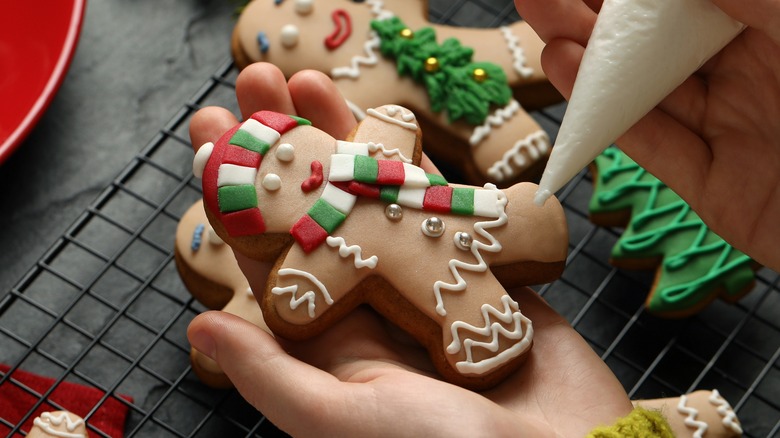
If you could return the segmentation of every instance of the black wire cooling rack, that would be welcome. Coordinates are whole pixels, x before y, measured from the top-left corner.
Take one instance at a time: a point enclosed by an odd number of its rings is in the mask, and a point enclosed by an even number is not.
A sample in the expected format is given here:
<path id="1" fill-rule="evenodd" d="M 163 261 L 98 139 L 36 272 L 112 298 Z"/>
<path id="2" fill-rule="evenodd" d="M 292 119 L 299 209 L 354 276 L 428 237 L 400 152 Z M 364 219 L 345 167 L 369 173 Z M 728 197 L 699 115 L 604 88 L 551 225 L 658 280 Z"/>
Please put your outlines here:
<path id="1" fill-rule="evenodd" d="M 234 96 L 235 68 L 227 60 L 100 195 L 0 302 L 0 363 L 8 364 L 12 371 L 0 376 L 0 385 L 12 385 L 38 401 L 25 417 L 13 423 L 0 414 L 0 429 L 10 430 L 9 435 L 22 435 L 21 426 L 44 403 L 57 407 L 51 396 L 53 388 L 41 394 L 10 375 L 18 369 L 54 378 L 55 387 L 73 381 L 106 393 L 93 407 L 90 416 L 110 398 L 129 395 L 133 400 L 117 399 L 130 410 L 124 432 L 128 436 L 180 437 L 199 436 L 278 436 L 280 432 L 232 390 L 214 390 L 202 385 L 191 370 L 185 329 L 194 316 L 205 309 L 192 298 L 179 279 L 173 256 L 173 239 L 179 218 L 200 195 L 199 183 L 191 175 L 192 153 L 187 132 L 189 119 L 203 105 L 220 105 L 238 112 Z M 587 204 L 593 189 L 589 176 L 584 171 L 559 194 L 570 226 L 570 252 L 563 278 L 538 290 L 547 301 L 568 319 L 612 369 L 633 399 L 675 396 L 698 389 L 717 388 L 734 407 L 748 437 L 780 436 L 780 275 L 765 268 L 758 272 L 755 289 L 734 306 L 717 301 L 696 316 L 683 320 L 660 320 L 643 311 L 643 301 L 652 281 L 652 273 L 620 271 L 606 263 L 620 230 L 596 227 L 588 221 Z M 430 1 L 430 20 L 451 24 L 492 27 L 519 19 L 511 1 Z M 564 103 L 531 114 L 554 137 L 565 107 Z M 106 436 L 103 431 L 90 427 L 92 436 Z"/>

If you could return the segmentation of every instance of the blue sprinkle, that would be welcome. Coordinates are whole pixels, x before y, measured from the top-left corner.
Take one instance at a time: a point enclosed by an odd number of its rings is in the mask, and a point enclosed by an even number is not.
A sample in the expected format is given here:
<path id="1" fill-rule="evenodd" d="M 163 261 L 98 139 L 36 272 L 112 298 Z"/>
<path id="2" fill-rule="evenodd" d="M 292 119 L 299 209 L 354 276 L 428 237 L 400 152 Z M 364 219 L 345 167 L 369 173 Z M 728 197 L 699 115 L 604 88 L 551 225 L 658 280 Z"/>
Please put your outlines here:
<path id="1" fill-rule="evenodd" d="M 266 53 L 269 49 L 269 41 L 267 36 L 265 32 L 261 31 L 260 31 L 257 36 L 257 40 L 260 48 L 261 53 Z"/>
<path id="2" fill-rule="evenodd" d="M 198 224 L 194 231 L 192 240 L 191 244 L 191 248 L 194 252 L 198 251 L 201 245 L 202 241 L 202 236 L 205 229 L 204 224 Z"/>

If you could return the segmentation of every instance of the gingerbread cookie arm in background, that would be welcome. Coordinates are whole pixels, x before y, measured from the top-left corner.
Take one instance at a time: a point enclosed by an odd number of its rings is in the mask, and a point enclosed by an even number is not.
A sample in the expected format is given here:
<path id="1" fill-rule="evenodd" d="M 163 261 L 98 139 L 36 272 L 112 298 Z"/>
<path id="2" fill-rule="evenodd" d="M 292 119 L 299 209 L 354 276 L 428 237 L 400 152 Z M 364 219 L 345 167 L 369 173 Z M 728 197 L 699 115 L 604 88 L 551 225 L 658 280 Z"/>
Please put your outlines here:
<path id="1" fill-rule="evenodd" d="M 591 167 L 594 183 L 594 191 L 589 207 L 591 219 L 596 225 L 626 227 L 613 248 L 610 261 L 614 266 L 627 269 L 656 269 L 656 278 L 646 301 L 647 310 L 657 315 L 674 318 L 689 316 L 699 311 L 718 296 L 728 302 L 735 302 L 751 290 L 755 281 L 754 272 L 758 267 L 748 256 L 732 247 L 709 229 L 686 202 L 659 180 L 642 168 L 616 147 L 610 147 L 597 157 Z"/>
<path id="2" fill-rule="evenodd" d="M 194 298 L 210 309 L 219 309 L 238 316 L 268 331 L 258 304 L 250 288 L 247 280 L 239 268 L 232 251 L 212 229 L 206 217 L 202 201 L 197 201 L 183 215 L 177 228 L 175 243 L 175 257 L 176 265 L 183 282 Z M 194 372 L 206 385 L 217 388 L 227 388 L 232 387 L 230 380 L 213 360 L 192 348 L 190 356 Z"/>
<path id="3" fill-rule="evenodd" d="M 67 437 L 68 438 L 88 438 L 89 436 L 84 420 L 80 417 L 68 411 L 54 411 L 52 412 L 44 412 L 34 419 L 33 426 L 27 436 L 31 438 Z"/>
<path id="4" fill-rule="evenodd" d="M 523 108 L 535 109 L 561 100 L 560 96 L 548 82 L 539 64 L 543 43 L 526 22 L 519 21 L 497 29 L 474 29 L 433 24 L 427 21 L 427 1 L 415 0 L 350 2 L 337 0 L 290 0 L 283 2 L 255 0 L 243 10 L 233 33 L 232 51 L 238 67 L 243 68 L 254 62 L 263 61 L 277 65 L 288 77 L 300 70 L 315 69 L 330 75 L 358 118 L 363 119 L 366 110 L 387 103 L 394 103 L 410 108 L 418 117 L 425 133 L 425 151 L 436 160 L 453 166 L 473 184 L 493 182 L 503 187 L 517 181 L 534 179 L 540 175 L 550 151 L 550 138 Z M 338 35 L 337 44 L 329 44 L 332 35 Z"/>
<path id="5" fill-rule="evenodd" d="M 428 174 L 415 164 L 404 162 L 398 153 L 371 152 L 368 146 L 373 138 L 419 160 L 419 129 L 413 114 L 393 104 L 370 111 L 379 116 L 363 120 L 349 141 L 338 141 L 302 119 L 261 110 L 229 131 L 214 144 L 203 145 L 196 155 L 196 174 L 202 174 L 207 215 L 217 233 L 234 249 L 258 261 L 277 259 L 261 301 L 265 321 L 275 334 L 299 340 L 316 335 L 361 303 L 369 304 L 426 346 L 435 365 L 445 380 L 473 388 L 491 387 L 520 366 L 530 349 L 533 337 L 532 324 L 504 288 L 552 281 L 561 274 L 568 249 L 566 224 L 561 206 L 553 201 L 540 209 L 531 203 L 536 186 L 526 182 L 501 191 L 490 183 L 483 188 L 449 185 L 441 176 Z M 315 166 L 322 173 L 316 184 L 309 184 Z"/>
<path id="6" fill-rule="evenodd" d="M 634 405 L 649 409 L 660 411 L 667 419 L 676 437 L 711 438 L 720 438 L 737 437 L 742 435 L 742 429 L 739 421 L 731 406 L 720 394 L 717 390 L 708 391 L 700 390 L 680 397 L 633 401 Z"/>

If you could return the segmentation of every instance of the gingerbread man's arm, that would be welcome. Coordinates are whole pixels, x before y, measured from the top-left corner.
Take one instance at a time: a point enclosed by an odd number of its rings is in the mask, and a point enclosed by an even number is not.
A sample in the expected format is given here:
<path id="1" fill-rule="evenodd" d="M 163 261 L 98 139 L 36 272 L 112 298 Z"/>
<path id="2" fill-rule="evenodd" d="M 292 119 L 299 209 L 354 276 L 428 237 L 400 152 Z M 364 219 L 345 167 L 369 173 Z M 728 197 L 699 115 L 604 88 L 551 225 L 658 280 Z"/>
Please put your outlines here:
<path id="1" fill-rule="evenodd" d="M 357 127 L 350 137 L 352 142 L 368 144 L 370 156 L 379 159 L 403 161 L 408 164 L 420 165 L 422 155 L 421 133 L 415 115 L 407 109 L 396 105 L 384 105 L 380 107 L 369 109 L 366 117 Z"/>

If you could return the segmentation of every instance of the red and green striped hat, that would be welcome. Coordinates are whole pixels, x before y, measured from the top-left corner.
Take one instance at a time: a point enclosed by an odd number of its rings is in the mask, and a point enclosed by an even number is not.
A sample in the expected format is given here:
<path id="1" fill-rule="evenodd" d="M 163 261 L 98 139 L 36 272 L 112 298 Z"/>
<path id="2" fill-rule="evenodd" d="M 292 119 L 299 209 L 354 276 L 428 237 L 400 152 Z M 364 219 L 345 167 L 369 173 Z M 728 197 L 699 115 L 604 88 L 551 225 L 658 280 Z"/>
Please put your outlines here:
<path id="1" fill-rule="evenodd" d="M 230 236 L 237 237 L 264 233 L 266 228 L 258 203 L 255 185 L 255 179 L 264 155 L 279 139 L 284 133 L 300 125 L 312 125 L 308 120 L 301 118 L 269 111 L 259 111 L 224 134 L 214 146 L 203 170 L 202 183 L 204 202 L 209 211 L 216 216 L 223 225 Z"/>

